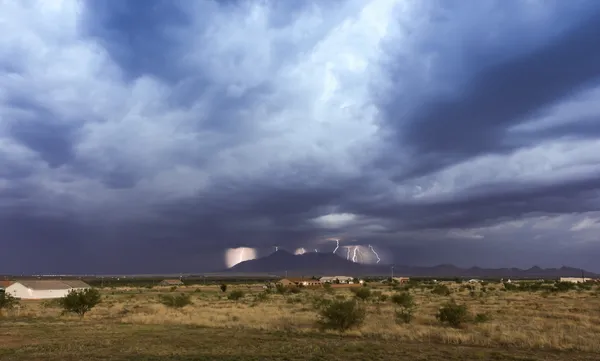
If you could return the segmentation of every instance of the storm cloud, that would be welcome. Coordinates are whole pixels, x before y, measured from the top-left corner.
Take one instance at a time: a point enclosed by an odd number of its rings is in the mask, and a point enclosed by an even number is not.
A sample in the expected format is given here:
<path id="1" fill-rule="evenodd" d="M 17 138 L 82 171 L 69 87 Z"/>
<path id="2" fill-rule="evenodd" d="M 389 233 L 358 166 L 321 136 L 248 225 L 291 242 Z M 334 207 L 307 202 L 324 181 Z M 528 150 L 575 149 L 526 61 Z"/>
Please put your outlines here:
<path id="1" fill-rule="evenodd" d="M 0 273 L 191 272 L 223 268 L 226 248 L 249 247 L 264 255 L 278 247 L 292 251 L 301 247 L 331 253 L 339 238 L 341 245 L 371 245 L 380 251 L 383 261 L 414 265 L 452 263 L 462 266 L 520 267 L 569 265 L 599 271 L 600 183 L 600 3 L 592 0 L 554 1 L 483 0 L 478 2 L 405 0 L 351 0 L 291 2 L 259 1 L 0 1 L 0 242 L 3 249 Z"/>

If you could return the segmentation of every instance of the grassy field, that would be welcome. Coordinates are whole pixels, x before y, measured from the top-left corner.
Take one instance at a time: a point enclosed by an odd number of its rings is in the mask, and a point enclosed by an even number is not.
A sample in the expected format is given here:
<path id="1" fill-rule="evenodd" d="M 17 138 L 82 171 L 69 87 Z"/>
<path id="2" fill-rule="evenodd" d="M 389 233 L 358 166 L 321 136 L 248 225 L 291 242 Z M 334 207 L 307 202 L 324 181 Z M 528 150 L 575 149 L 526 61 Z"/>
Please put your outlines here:
<path id="1" fill-rule="evenodd" d="M 417 304 L 411 324 L 397 323 L 394 316 L 395 306 L 386 297 L 398 292 L 385 286 L 370 285 L 376 295 L 363 302 L 368 312 L 363 325 L 342 334 L 334 331 L 320 331 L 315 325 L 318 316 L 315 307 L 321 299 L 350 299 L 354 297 L 350 290 L 338 289 L 332 292 L 306 289 L 296 295 L 264 294 L 261 285 L 248 286 L 244 285 L 230 286 L 227 293 L 221 292 L 217 286 L 188 286 L 172 291 L 168 288 L 126 288 L 102 290 L 103 301 L 82 319 L 71 315 L 63 315 L 57 306 L 42 301 L 22 301 L 20 308 L 7 312 L 0 320 L 0 360 L 392 360 L 600 360 L 600 297 L 597 289 L 553 293 L 504 291 L 501 284 L 487 285 L 484 293 L 479 285 L 474 292 L 453 283 L 451 296 L 434 295 L 427 287 L 416 287 L 409 290 Z M 457 329 L 442 325 L 435 316 L 440 306 L 451 299 L 467 305 L 470 315 L 485 315 L 483 322 L 469 321 Z M 159 302 L 159 295 L 176 295 L 182 292 L 189 294 L 193 303 L 180 309 L 169 308 Z M 246 296 L 236 301 L 228 300 L 227 295 L 233 290 L 242 290 Z"/>

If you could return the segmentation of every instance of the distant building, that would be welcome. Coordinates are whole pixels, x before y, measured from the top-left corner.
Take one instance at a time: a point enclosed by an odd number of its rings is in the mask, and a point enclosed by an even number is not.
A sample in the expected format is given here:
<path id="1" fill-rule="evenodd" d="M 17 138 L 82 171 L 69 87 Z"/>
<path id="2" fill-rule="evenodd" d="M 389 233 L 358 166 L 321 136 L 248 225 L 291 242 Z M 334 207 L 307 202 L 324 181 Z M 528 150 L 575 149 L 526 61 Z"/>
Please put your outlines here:
<path id="1" fill-rule="evenodd" d="M 354 283 L 354 278 L 349 276 L 327 276 L 325 277 L 321 277 L 320 280 L 321 283 L 345 283 L 349 284 Z"/>
<path id="2" fill-rule="evenodd" d="M 408 283 L 410 279 L 409 277 L 395 277 L 394 276 L 393 281 L 396 281 L 401 284 L 406 283 Z"/>
<path id="3" fill-rule="evenodd" d="M 21 281 L 17 281 L 6 288 L 5 292 L 10 294 L 16 298 L 25 299 L 45 299 L 60 298 L 65 296 L 72 290 L 81 290 L 91 288 L 88 284 L 80 280 L 23 280 Z"/>
<path id="4" fill-rule="evenodd" d="M 471 279 L 467 282 L 470 283 L 479 283 L 483 281 L 476 279 L 475 279 Z"/>
<path id="5" fill-rule="evenodd" d="M 303 278 L 283 278 L 285 279 L 281 279 L 278 283 L 282 284 L 284 286 L 289 286 L 296 285 L 294 286 L 316 287 L 320 287 L 322 284 L 320 280 L 311 279 Z"/>
<path id="6" fill-rule="evenodd" d="M 595 280 L 596 279 L 581 277 L 561 277 L 560 276 L 559 281 L 562 282 L 579 283 L 590 282 L 594 282 Z"/>
<path id="7" fill-rule="evenodd" d="M 180 286 L 185 284 L 179 279 L 165 279 L 158 284 L 161 286 Z"/>

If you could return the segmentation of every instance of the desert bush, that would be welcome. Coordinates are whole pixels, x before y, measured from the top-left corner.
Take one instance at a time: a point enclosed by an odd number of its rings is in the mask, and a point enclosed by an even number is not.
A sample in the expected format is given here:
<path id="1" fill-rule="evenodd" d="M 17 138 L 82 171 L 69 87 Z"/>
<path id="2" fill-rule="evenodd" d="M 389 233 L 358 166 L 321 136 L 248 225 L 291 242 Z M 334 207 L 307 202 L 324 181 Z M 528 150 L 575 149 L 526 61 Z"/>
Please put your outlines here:
<path id="1" fill-rule="evenodd" d="M 0 316 L 1 316 L 4 310 L 8 310 L 13 308 L 17 305 L 19 304 L 18 300 L 10 294 L 5 292 L 0 292 Z"/>
<path id="2" fill-rule="evenodd" d="M 355 300 L 349 300 L 347 301 L 334 301 L 320 309 L 318 324 L 321 329 L 329 329 L 344 332 L 351 328 L 360 326 L 364 322 L 366 314 L 365 308 Z"/>
<path id="3" fill-rule="evenodd" d="M 60 299 L 49 299 L 44 301 L 43 301 L 41 305 L 43 309 L 51 308 L 61 307 Z"/>
<path id="4" fill-rule="evenodd" d="M 227 290 L 227 285 L 225 284 L 221 284 L 220 287 L 220 289 L 224 294 Z"/>
<path id="5" fill-rule="evenodd" d="M 174 295 L 160 295 L 159 298 L 160 303 L 168 307 L 175 308 L 181 308 L 192 303 L 189 295 L 182 293 L 181 294 L 173 296 Z"/>
<path id="6" fill-rule="evenodd" d="M 475 315 L 474 322 L 477 323 L 482 323 L 487 322 L 491 320 L 491 317 L 486 313 L 479 313 Z"/>
<path id="7" fill-rule="evenodd" d="M 359 288 L 351 288 L 351 292 L 355 295 L 355 297 L 364 301 L 368 300 L 371 296 L 371 289 L 366 287 L 363 287 Z"/>
<path id="8" fill-rule="evenodd" d="M 328 307 L 333 301 L 327 298 L 321 297 L 314 297 L 312 300 L 312 304 L 315 309 L 315 310 L 319 311 L 326 307 Z"/>
<path id="9" fill-rule="evenodd" d="M 288 285 L 287 290 L 288 292 L 293 294 L 297 294 L 301 292 L 301 288 L 297 286 L 293 285 L 289 286 Z"/>
<path id="10" fill-rule="evenodd" d="M 442 284 L 438 284 L 432 289 L 431 293 L 434 294 L 443 296 L 447 296 L 451 294 L 451 291 L 448 286 Z"/>
<path id="11" fill-rule="evenodd" d="M 333 291 L 333 289 L 330 283 L 324 283 L 323 286 L 324 290 L 329 293 Z"/>
<path id="12" fill-rule="evenodd" d="M 74 313 L 82 317 L 88 312 L 101 302 L 101 296 L 99 290 L 92 288 L 81 290 L 72 290 L 65 296 L 59 299 L 59 303 L 63 309 L 63 313 L 66 312 Z"/>
<path id="13" fill-rule="evenodd" d="M 269 297 L 269 293 L 266 289 L 265 291 L 261 292 L 256 295 L 255 296 L 255 300 L 256 302 L 261 301 L 266 301 Z"/>
<path id="14" fill-rule="evenodd" d="M 236 301 L 244 297 L 244 292 L 240 290 L 235 290 L 231 292 L 230 293 L 227 297 L 229 300 L 233 300 Z"/>
<path id="15" fill-rule="evenodd" d="M 560 292 L 566 292 L 570 290 L 573 290 L 577 288 L 577 284 L 569 282 L 556 282 L 554 286 L 555 291 Z"/>
<path id="16" fill-rule="evenodd" d="M 392 295 L 391 299 L 392 303 L 393 303 L 401 307 L 407 308 L 411 308 L 414 307 L 414 300 L 411 294 L 404 292 L 405 293 L 401 293 Z"/>
<path id="17" fill-rule="evenodd" d="M 275 287 L 276 292 L 280 294 L 285 294 L 287 292 L 287 288 L 282 284 L 278 283 Z"/>
<path id="18" fill-rule="evenodd" d="M 454 302 L 449 302 L 441 307 L 435 317 L 441 322 L 457 328 L 459 327 L 468 320 L 468 311 L 467 306 L 463 304 L 461 305 L 457 304 Z"/>
<path id="19" fill-rule="evenodd" d="M 173 292 L 177 290 L 177 286 L 171 286 L 170 288 L 170 292 Z"/>
<path id="20" fill-rule="evenodd" d="M 394 294 L 391 299 L 394 304 L 398 307 L 395 311 L 395 317 L 396 323 L 410 323 L 413 318 L 413 313 L 415 306 L 416 306 L 412 295 L 407 292 L 398 294 Z"/>

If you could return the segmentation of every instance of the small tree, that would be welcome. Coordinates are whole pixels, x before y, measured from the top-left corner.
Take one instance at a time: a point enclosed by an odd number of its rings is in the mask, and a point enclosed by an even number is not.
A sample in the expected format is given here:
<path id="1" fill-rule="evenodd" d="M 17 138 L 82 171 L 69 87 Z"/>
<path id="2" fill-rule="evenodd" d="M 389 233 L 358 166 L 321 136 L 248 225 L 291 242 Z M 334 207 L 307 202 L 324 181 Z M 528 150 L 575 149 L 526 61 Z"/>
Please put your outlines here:
<path id="1" fill-rule="evenodd" d="M 463 304 L 459 305 L 452 301 L 446 304 L 440 308 L 436 317 L 441 323 L 446 323 L 453 327 L 457 328 L 461 326 L 462 324 L 468 320 L 468 313 L 467 306 Z"/>
<path id="2" fill-rule="evenodd" d="M 88 289 L 78 290 L 72 290 L 65 296 L 61 298 L 59 302 L 64 312 L 69 312 L 78 314 L 80 317 L 84 317 L 84 315 L 99 303 L 101 302 L 101 297 L 100 293 L 97 289 L 89 288 Z"/>
<path id="3" fill-rule="evenodd" d="M 319 312 L 320 318 L 318 322 L 319 326 L 323 329 L 330 329 L 344 332 L 351 328 L 360 326 L 364 321 L 366 315 L 366 311 L 364 307 L 354 300 L 349 300 L 347 301 L 334 301 L 323 305 Z"/>
<path id="4" fill-rule="evenodd" d="M 14 308 L 19 303 L 18 300 L 9 293 L 4 292 L 0 292 L 0 316 L 2 316 L 4 309 L 8 310 Z"/>
<path id="5" fill-rule="evenodd" d="M 401 323 L 410 323 L 413 317 L 413 313 L 415 306 L 414 300 L 412 295 L 407 292 L 405 292 L 398 294 L 394 294 L 391 299 L 394 304 L 398 306 L 398 309 L 395 310 L 396 322 Z"/>
<path id="6" fill-rule="evenodd" d="M 224 294 L 227 290 L 227 285 L 225 284 L 221 284 L 220 287 L 221 290 Z"/>
<path id="7" fill-rule="evenodd" d="M 332 285 L 329 283 L 324 283 L 323 286 L 324 290 L 329 293 L 333 291 Z"/>

